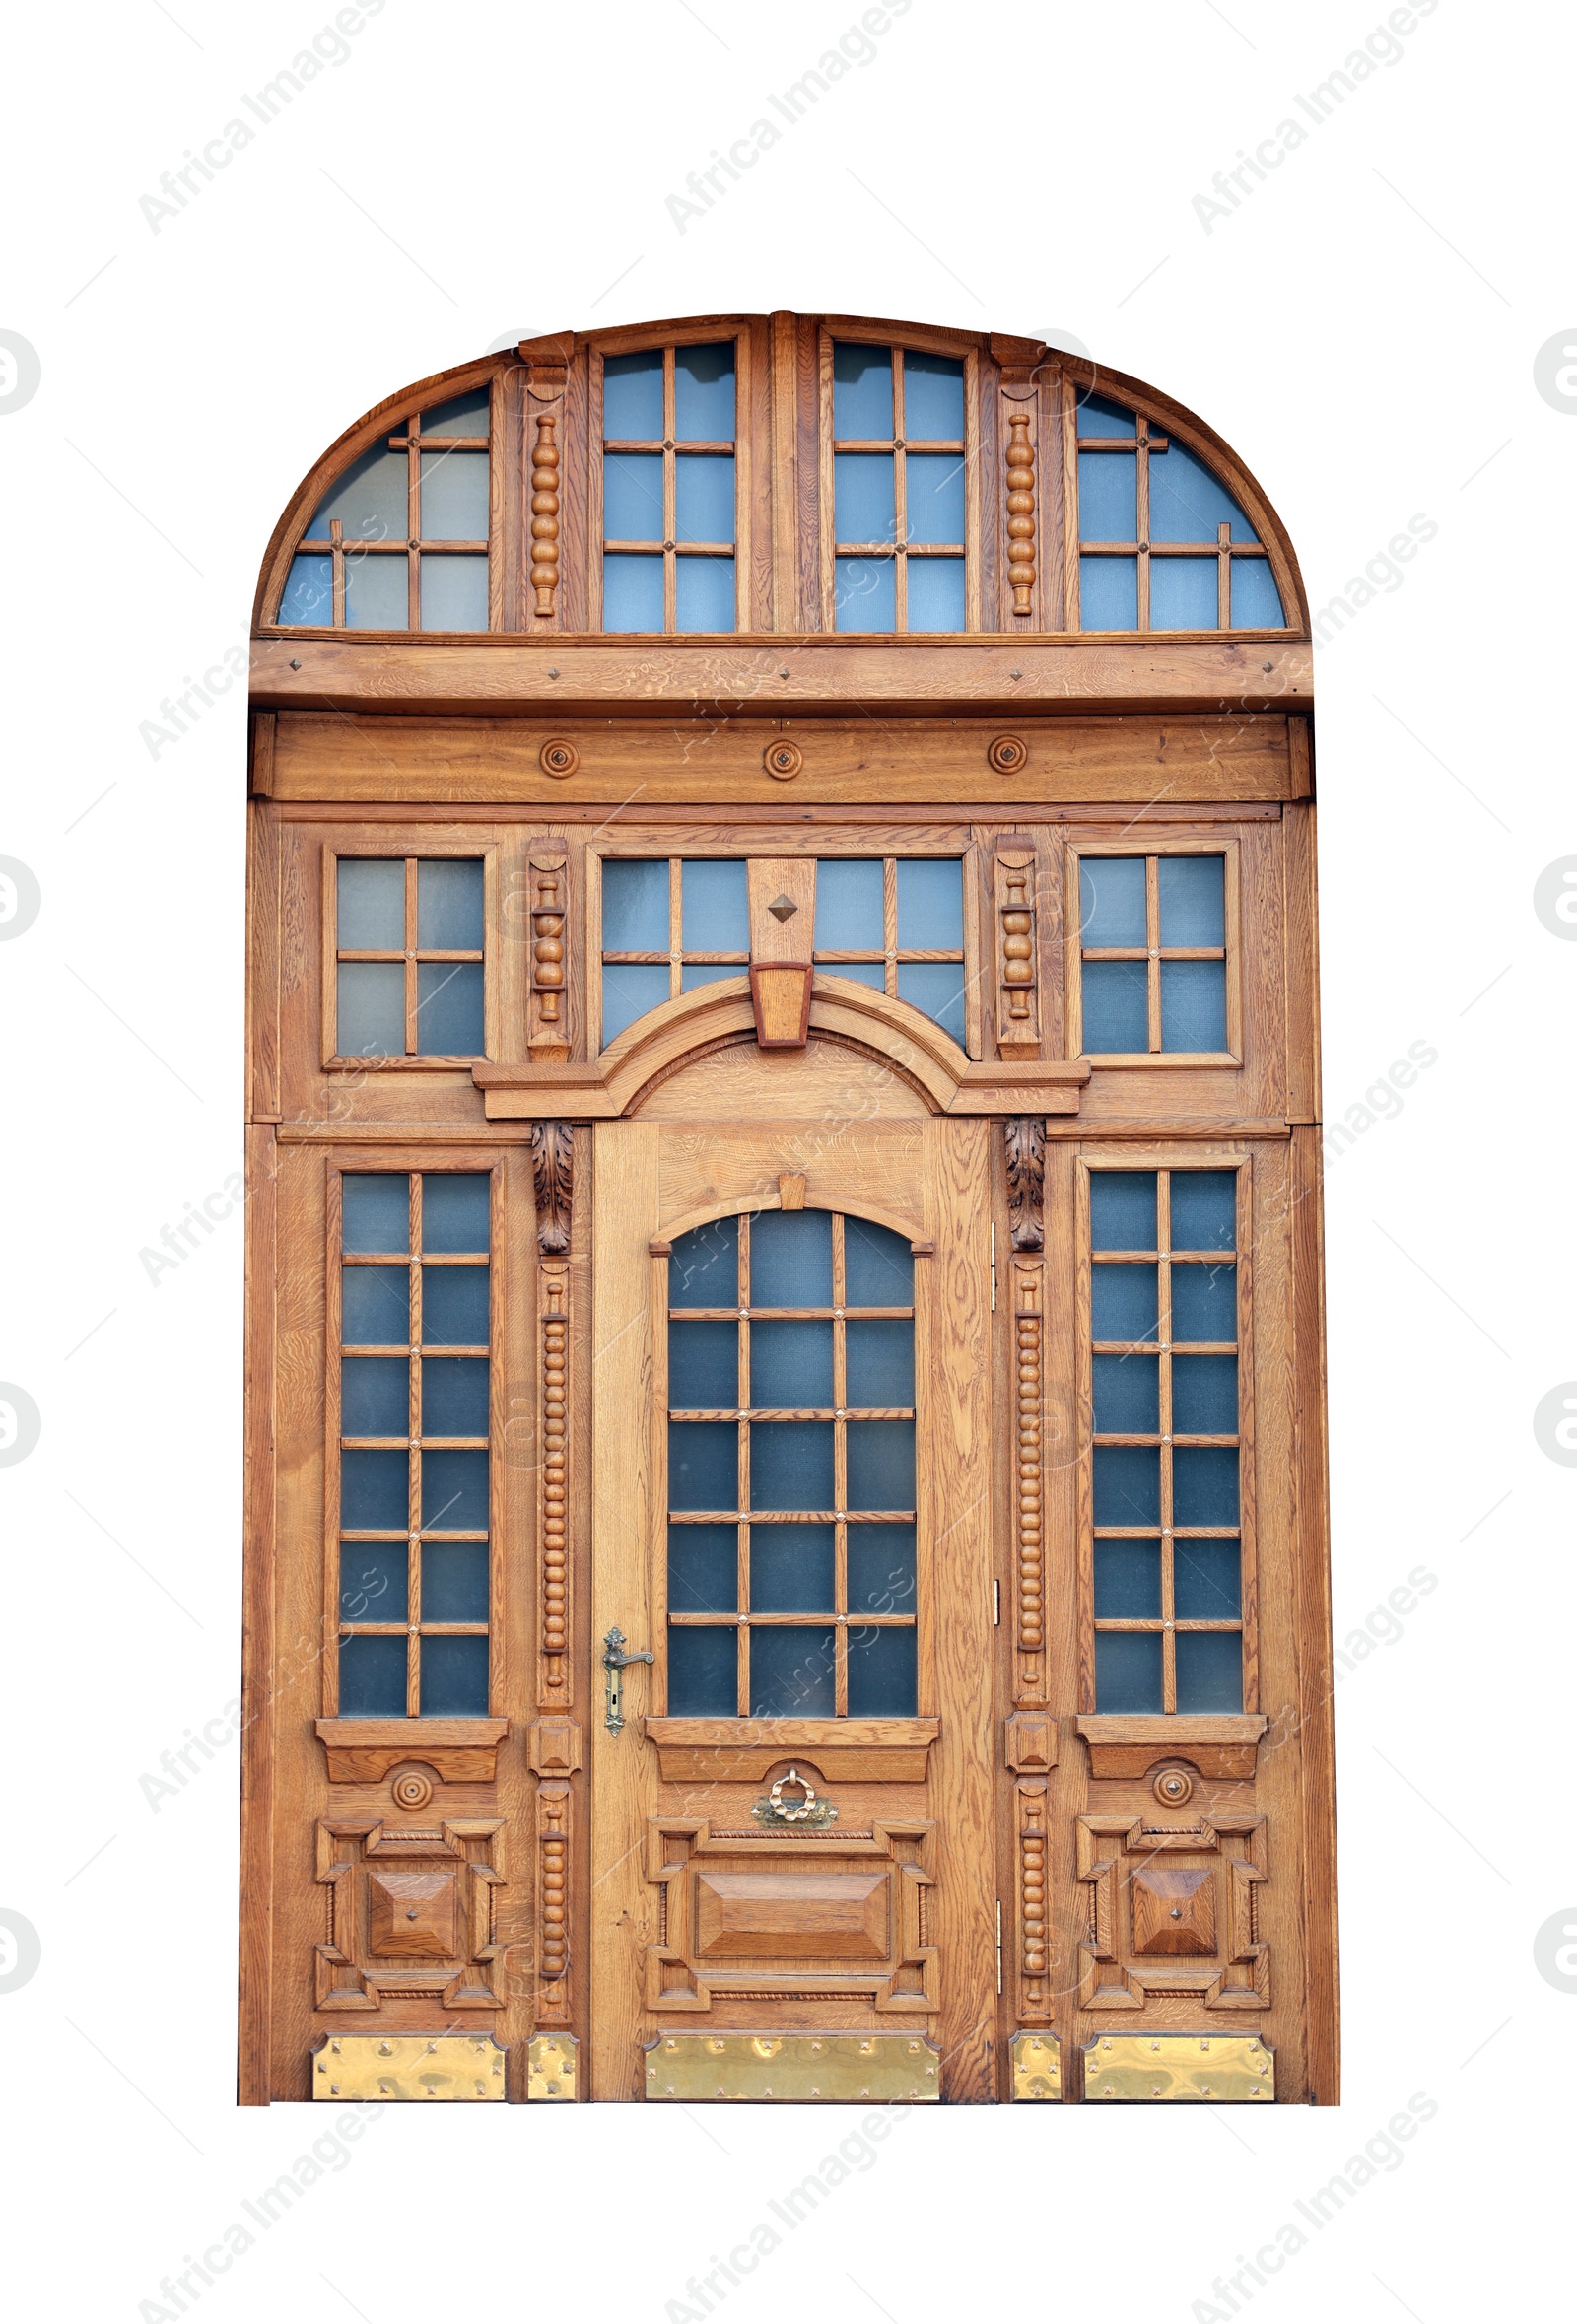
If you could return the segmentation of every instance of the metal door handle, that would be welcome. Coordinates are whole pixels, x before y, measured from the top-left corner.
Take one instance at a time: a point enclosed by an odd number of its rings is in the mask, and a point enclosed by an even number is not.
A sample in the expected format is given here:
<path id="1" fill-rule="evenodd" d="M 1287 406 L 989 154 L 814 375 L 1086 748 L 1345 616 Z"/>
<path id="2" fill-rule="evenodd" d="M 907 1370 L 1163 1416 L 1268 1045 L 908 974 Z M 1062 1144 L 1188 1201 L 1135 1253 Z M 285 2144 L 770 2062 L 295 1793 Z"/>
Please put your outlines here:
<path id="1" fill-rule="evenodd" d="M 610 1733 L 617 1735 L 625 1724 L 622 1707 L 622 1672 L 626 1666 L 636 1663 L 654 1664 L 654 1655 L 651 1650 L 624 1652 L 626 1642 L 623 1630 L 615 1626 L 605 1635 L 602 1661 L 606 1674 L 606 1699 L 605 1722 Z"/>

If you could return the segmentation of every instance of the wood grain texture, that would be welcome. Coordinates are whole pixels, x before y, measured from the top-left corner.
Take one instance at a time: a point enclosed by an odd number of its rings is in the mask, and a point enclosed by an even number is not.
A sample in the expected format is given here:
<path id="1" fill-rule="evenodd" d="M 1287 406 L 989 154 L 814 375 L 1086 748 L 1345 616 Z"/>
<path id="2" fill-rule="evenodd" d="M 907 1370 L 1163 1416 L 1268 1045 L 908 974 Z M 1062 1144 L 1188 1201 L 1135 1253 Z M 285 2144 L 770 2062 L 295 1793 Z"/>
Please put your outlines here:
<path id="1" fill-rule="evenodd" d="M 243 2105 L 267 2104 L 270 2094 L 271 2016 L 273 1977 L 274 1722 L 272 1717 L 276 1536 L 274 1408 L 277 1356 L 274 1288 L 277 1278 L 276 1151 L 272 1128 L 260 1125 L 247 1132 L 245 1403 L 241 1733 L 240 1933 L 238 2099 Z"/>

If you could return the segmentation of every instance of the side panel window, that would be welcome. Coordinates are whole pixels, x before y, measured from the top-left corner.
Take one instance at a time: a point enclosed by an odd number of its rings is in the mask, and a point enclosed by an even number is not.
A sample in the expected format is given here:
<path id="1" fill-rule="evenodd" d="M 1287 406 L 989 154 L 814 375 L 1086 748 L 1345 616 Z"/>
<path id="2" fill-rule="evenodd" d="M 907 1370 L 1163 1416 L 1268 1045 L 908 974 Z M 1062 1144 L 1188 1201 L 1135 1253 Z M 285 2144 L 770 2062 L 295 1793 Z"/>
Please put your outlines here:
<path id="1" fill-rule="evenodd" d="M 342 1058 L 471 1057 L 485 1055 L 485 877 L 482 857 L 341 857 L 335 865 L 335 1055 Z"/>
<path id="2" fill-rule="evenodd" d="M 1170 854 L 1081 854 L 1078 859 L 1077 1025 L 1074 1054 L 1138 1059 L 1163 1055 L 1189 1059 L 1233 1058 L 1238 1049 L 1233 1014 L 1230 859 L 1225 854 L 1182 853 Z"/>

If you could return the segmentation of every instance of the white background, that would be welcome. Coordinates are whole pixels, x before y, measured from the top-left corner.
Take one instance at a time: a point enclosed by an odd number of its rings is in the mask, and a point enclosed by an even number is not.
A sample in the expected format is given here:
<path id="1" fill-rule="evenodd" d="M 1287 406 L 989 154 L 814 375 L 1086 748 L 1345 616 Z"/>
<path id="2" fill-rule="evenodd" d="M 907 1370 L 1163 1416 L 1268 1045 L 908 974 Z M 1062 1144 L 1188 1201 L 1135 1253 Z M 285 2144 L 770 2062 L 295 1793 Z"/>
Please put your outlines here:
<path id="1" fill-rule="evenodd" d="M 239 686 L 155 759 L 138 728 L 245 634 L 257 564 L 280 508 L 324 444 L 386 392 L 517 333 L 719 310 L 829 309 L 1078 338 L 1100 359 L 1170 390 L 1233 443 L 1285 518 L 1320 605 L 1421 513 L 1439 532 L 1318 656 L 1327 1120 L 1338 1120 L 1415 1041 L 1439 1059 L 1331 1168 L 1329 1251 L 1337 1638 L 1345 1638 L 1420 1563 L 1438 1586 L 1338 1686 L 1345 2094 L 1341 2110 L 1003 2108 L 918 2114 L 721 2303 L 732 2317 L 1225 2316 L 1211 2281 L 1298 2221 L 1309 2244 L 1237 2302 L 1272 2317 L 1424 2320 L 1527 2310 L 1561 2197 L 1577 2001 L 1535 1970 L 1535 1933 L 1577 1899 L 1571 1817 L 1572 1473 L 1535 1444 L 1534 1405 L 1577 1370 L 1570 1233 L 1571 996 L 1577 954 L 1535 916 L 1537 874 L 1576 849 L 1564 655 L 1575 417 L 1536 392 L 1537 352 L 1577 323 L 1562 97 L 1574 60 L 1555 13 L 1444 1 L 1303 145 L 1207 233 L 1193 204 L 1386 19 L 1370 5 L 914 6 L 742 181 L 680 234 L 664 204 L 858 19 L 855 0 L 766 10 L 735 0 L 552 10 L 393 0 L 220 176 L 153 232 L 138 203 L 331 21 L 331 8 L 127 0 L 12 20 L 6 140 L 12 250 L 0 320 L 39 351 L 39 392 L 0 418 L 8 507 L 0 848 L 41 882 L 38 921 L 0 951 L 8 1121 L 0 1369 L 42 1412 L 38 1449 L 0 1472 L 5 1836 L 0 1901 L 40 1932 L 39 1971 L 0 2000 L 11 2314 L 104 2319 L 180 2313 L 158 2290 L 324 2132 L 323 2109 L 237 2112 L 233 2099 L 237 1772 L 233 1744 L 155 1812 L 139 1780 L 238 1693 L 241 1234 L 239 1215 L 154 1285 L 138 1254 L 240 1166 L 244 699 Z M 828 2111 L 397 2108 L 194 2303 L 203 2316 L 389 2324 L 419 2310 L 638 2319 L 704 2313 L 686 2289 L 855 2126 Z M 1439 2111 L 1319 2232 L 1295 2209 L 1420 2091 Z"/>

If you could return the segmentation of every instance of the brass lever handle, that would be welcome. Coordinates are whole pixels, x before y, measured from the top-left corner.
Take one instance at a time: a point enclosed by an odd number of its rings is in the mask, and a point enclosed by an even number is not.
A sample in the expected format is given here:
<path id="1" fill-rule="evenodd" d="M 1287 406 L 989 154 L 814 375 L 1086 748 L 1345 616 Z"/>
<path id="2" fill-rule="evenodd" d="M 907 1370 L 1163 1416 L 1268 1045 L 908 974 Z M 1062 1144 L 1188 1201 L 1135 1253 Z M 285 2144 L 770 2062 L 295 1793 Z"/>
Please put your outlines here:
<path id="1" fill-rule="evenodd" d="M 602 1661 L 606 1674 L 606 1698 L 605 1723 L 610 1733 L 618 1735 L 625 1724 L 622 1707 L 622 1672 L 626 1666 L 636 1663 L 654 1664 L 654 1655 L 651 1650 L 631 1652 L 624 1651 L 626 1642 L 623 1631 L 616 1626 L 605 1635 Z"/>

